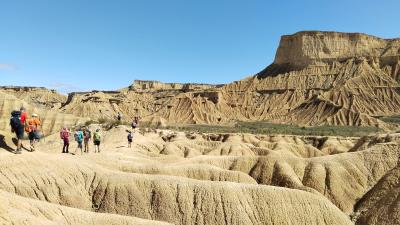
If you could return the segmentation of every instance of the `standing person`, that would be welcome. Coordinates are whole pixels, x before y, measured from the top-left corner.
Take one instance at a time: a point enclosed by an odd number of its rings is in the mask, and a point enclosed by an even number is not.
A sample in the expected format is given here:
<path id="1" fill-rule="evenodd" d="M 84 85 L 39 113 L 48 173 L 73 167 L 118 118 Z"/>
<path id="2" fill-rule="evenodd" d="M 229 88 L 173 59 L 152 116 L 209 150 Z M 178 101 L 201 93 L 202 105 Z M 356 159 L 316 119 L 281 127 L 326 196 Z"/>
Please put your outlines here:
<path id="1" fill-rule="evenodd" d="M 119 111 L 117 115 L 117 119 L 120 123 L 122 119 L 122 115 Z"/>
<path id="2" fill-rule="evenodd" d="M 26 111 L 26 109 L 23 105 L 20 109 L 21 115 L 21 122 L 23 125 L 25 127 L 27 119 L 28 119 L 28 115 Z"/>
<path id="3" fill-rule="evenodd" d="M 66 127 L 64 127 L 60 132 L 60 137 L 63 141 L 63 148 L 62 153 L 69 153 L 69 142 L 70 132 L 68 128 Z"/>
<path id="4" fill-rule="evenodd" d="M 26 113 L 24 116 L 24 121 L 22 121 L 22 106 L 20 111 L 16 110 L 15 110 L 11 112 L 11 116 L 10 121 L 11 132 L 15 133 L 16 134 L 17 142 L 17 148 L 15 152 L 17 154 L 21 154 L 22 142 L 22 140 L 24 136 L 24 124 L 26 117 Z"/>
<path id="5" fill-rule="evenodd" d="M 97 152 L 100 153 L 100 148 L 101 138 L 100 129 L 96 129 L 96 130 L 93 136 L 93 140 L 94 142 L 95 148 L 94 152 L 96 153 L 96 148 L 97 150 Z"/>
<path id="6" fill-rule="evenodd" d="M 131 131 L 130 130 L 127 137 L 128 141 L 128 148 L 131 148 L 131 146 L 133 139 L 133 135 Z"/>
<path id="7" fill-rule="evenodd" d="M 131 126 L 132 130 L 135 130 L 137 126 L 136 120 L 132 120 L 134 121 L 131 123 Z"/>
<path id="8" fill-rule="evenodd" d="M 83 131 L 84 137 L 84 151 L 85 153 L 89 153 L 89 142 L 91 138 L 91 132 L 89 128 L 87 127 L 85 127 Z"/>
<path id="9" fill-rule="evenodd" d="M 75 139 L 76 140 L 78 145 L 76 149 L 74 154 L 76 155 L 78 148 L 81 150 L 81 156 L 83 153 L 83 148 L 82 144 L 84 137 L 82 130 L 80 128 L 78 129 L 77 129 L 74 135 Z"/>
<path id="10" fill-rule="evenodd" d="M 27 119 L 27 124 L 25 127 L 25 131 L 28 132 L 28 136 L 30 141 L 30 147 L 31 151 L 35 151 L 35 144 L 39 139 L 40 141 L 40 136 L 39 129 L 41 125 L 41 122 L 36 113 L 32 114 L 32 118 L 31 119 Z"/>

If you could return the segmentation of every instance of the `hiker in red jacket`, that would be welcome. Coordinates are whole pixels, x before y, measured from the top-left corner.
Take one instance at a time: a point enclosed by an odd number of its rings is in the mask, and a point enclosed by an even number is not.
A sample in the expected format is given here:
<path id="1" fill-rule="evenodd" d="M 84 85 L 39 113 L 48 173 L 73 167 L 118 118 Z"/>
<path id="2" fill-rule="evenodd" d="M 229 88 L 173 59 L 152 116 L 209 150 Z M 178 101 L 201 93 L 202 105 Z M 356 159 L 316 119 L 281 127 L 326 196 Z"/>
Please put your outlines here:
<path id="1" fill-rule="evenodd" d="M 70 132 L 68 128 L 64 127 L 60 132 L 60 137 L 63 141 L 64 144 L 63 147 L 62 153 L 69 153 L 69 142 Z"/>

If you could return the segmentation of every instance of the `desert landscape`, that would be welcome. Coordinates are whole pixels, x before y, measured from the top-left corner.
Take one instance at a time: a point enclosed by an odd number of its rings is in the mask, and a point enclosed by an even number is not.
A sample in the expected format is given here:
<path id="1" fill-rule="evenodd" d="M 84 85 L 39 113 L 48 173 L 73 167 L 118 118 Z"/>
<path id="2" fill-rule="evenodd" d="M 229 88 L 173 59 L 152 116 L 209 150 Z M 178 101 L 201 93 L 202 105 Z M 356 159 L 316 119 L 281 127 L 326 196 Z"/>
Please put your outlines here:
<path id="1" fill-rule="evenodd" d="M 0 86 L 0 223 L 17 225 L 58 224 L 160 224 L 195 225 L 250 224 L 365 225 L 400 224 L 400 39 L 384 39 L 366 34 L 316 31 L 302 31 L 291 35 L 282 36 L 273 62 L 258 74 L 227 84 L 163 83 L 156 81 L 137 80 L 125 88 L 109 91 L 72 92 L 67 95 L 42 87 Z M 42 137 L 34 152 L 26 151 L 19 155 L 13 154 L 16 148 L 14 134 L 10 132 L 10 111 L 25 106 L 29 115 L 38 114 L 42 121 Z M 100 129 L 102 136 L 101 153 L 94 153 L 92 143 L 88 154 L 61 154 L 63 144 L 59 132 L 62 127 L 76 128 L 85 126 L 93 130 Z M 135 116 L 141 120 L 134 132 L 133 148 L 128 148 L 126 137 L 131 128 L 130 124 Z M 77 144 L 71 139 L 70 152 L 74 152 Z M 121 121 L 116 120 L 117 113 L 122 113 Z M 29 146 L 29 140 L 23 140 L 23 146 Z"/>

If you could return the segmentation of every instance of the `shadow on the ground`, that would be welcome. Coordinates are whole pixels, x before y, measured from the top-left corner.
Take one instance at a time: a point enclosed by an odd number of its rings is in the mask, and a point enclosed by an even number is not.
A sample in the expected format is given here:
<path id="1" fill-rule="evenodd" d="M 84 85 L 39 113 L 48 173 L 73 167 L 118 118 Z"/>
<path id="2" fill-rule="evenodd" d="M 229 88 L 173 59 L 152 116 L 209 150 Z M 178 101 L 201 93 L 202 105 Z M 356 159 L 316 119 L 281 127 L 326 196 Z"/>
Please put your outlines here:
<path id="1" fill-rule="evenodd" d="M 13 153 L 15 152 L 15 150 L 9 146 L 7 144 L 5 141 L 5 136 L 0 134 L 0 148 L 6 149 L 5 150 L 10 152 Z M 15 145 L 17 142 L 16 138 L 13 138 L 12 140 Z"/>

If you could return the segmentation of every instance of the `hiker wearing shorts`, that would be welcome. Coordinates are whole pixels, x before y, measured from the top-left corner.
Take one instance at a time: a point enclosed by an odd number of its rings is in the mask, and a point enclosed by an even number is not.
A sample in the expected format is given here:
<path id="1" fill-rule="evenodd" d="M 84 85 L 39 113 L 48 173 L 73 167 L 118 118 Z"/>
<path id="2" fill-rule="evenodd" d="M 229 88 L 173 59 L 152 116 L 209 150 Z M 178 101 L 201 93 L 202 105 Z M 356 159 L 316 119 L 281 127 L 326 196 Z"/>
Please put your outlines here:
<path id="1" fill-rule="evenodd" d="M 91 138 L 91 130 L 90 132 L 89 128 L 85 127 L 83 130 L 84 140 L 84 151 L 85 153 L 89 153 L 89 142 Z"/>
<path id="2" fill-rule="evenodd" d="M 78 149 L 82 150 L 81 151 L 81 156 L 83 153 L 83 145 L 82 145 L 84 137 L 83 133 L 81 129 L 77 129 L 75 132 L 74 136 L 75 140 L 76 142 L 77 140 L 77 144 L 78 144 L 76 149 L 74 155 L 76 155 Z"/>
<path id="3" fill-rule="evenodd" d="M 127 138 L 128 140 L 128 148 L 131 148 L 131 146 L 133 139 L 133 135 L 131 131 L 129 131 L 128 134 Z"/>
<path id="4" fill-rule="evenodd" d="M 68 128 L 64 127 L 60 132 L 60 137 L 63 141 L 63 146 L 62 153 L 69 153 L 69 142 L 70 132 Z"/>
<path id="5" fill-rule="evenodd" d="M 93 148 L 95 148 L 94 152 L 96 153 L 96 148 L 97 150 L 97 152 L 100 153 L 100 148 L 101 138 L 100 129 L 96 129 L 96 130 L 93 136 L 93 139 L 95 147 Z"/>
<path id="6" fill-rule="evenodd" d="M 28 135 L 30 142 L 30 147 L 31 151 L 35 151 L 35 144 L 40 138 L 39 127 L 41 126 L 41 122 L 36 113 L 32 114 L 32 118 L 31 119 L 27 119 L 27 125 L 25 126 L 25 130 L 28 134 Z"/>
<path id="7" fill-rule="evenodd" d="M 22 140 L 24 136 L 24 131 L 25 123 L 27 118 L 27 114 L 24 107 L 21 107 L 20 110 L 15 110 L 11 112 L 11 116 L 10 121 L 11 132 L 15 133 L 16 134 L 17 142 L 17 148 L 15 152 L 15 154 L 21 154 L 22 150 Z"/>

